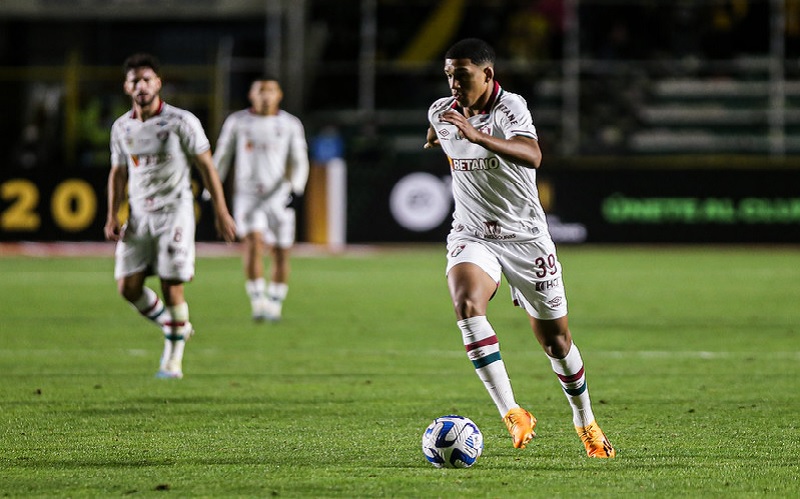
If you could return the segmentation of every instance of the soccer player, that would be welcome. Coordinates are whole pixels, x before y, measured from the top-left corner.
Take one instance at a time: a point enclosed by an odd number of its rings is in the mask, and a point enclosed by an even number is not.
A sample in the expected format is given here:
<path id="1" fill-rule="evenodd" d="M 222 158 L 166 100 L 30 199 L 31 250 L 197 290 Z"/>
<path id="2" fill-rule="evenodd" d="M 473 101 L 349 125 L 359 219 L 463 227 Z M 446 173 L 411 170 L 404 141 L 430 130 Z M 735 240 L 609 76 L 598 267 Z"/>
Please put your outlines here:
<path id="1" fill-rule="evenodd" d="M 235 223 L 228 211 L 220 182 L 213 164 L 209 142 L 199 120 L 192 113 L 165 103 L 160 96 L 162 86 L 157 59 L 149 54 L 133 54 L 124 63 L 125 79 L 123 88 L 132 101 L 132 109 L 114 122 L 111 132 L 111 169 L 108 181 L 108 214 L 104 229 L 106 239 L 117 242 L 115 270 L 119 293 L 143 315 L 162 328 L 165 342 L 157 376 L 161 378 L 183 378 L 182 361 L 186 340 L 195 332 L 189 320 L 189 310 L 184 295 L 184 284 L 193 278 L 195 262 L 195 233 L 194 200 L 190 183 L 190 165 L 195 164 L 212 199 L 216 227 L 221 236 L 228 242 L 235 240 Z M 160 279 L 163 304 L 156 292 L 144 285 L 147 276 L 156 273 Z M 126 186 L 130 212 L 127 223 L 122 227 L 118 214 L 126 195 Z"/>
<path id="2" fill-rule="evenodd" d="M 616 452 L 594 419 L 581 354 L 572 340 L 567 318 L 567 304 L 561 268 L 538 195 L 536 172 L 542 157 L 532 116 L 524 99 L 503 89 L 495 79 L 493 48 L 481 39 L 463 39 L 446 51 L 444 69 L 452 95 L 436 100 L 428 111 L 429 126 L 425 148 L 441 146 L 450 163 L 455 204 L 452 228 L 447 240 L 447 282 L 468 357 L 497 407 L 513 439 L 514 448 L 523 448 L 535 435 L 536 418 L 517 403 L 500 351 L 497 336 L 486 315 L 489 302 L 496 292 L 503 274 L 509 284 L 513 301 L 527 312 L 535 336 L 547 355 L 573 411 L 573 422 L 589 457 L 613 458 Z"/>
<path id="3" fill-rule="evenodd" d="M 299 119 L 280 108 L 283 92 L 278 80 L 269 75 L 252 81 L 248 96 L 252 107 L 231 113 L 223 124 L 214 155 L 214 160 L 221 179 L 225 180 L 233 163 L 234 175 L 234 195 L 233 206 L 239 235 L 243 240 L 243 257 L 246 291 L 250 299 L 253 319 L 257 321 L 279 321 L 282 314 L 282 305 L 288 292 L 290 250 L 295 241 L 296 222 L 295 205 L 304 191 L 309 172 L 307 144 L 303 125 Z M 263 259 L 264 244 L 270 247 L 272 258 L 269 283 L 265 281 Z"/>

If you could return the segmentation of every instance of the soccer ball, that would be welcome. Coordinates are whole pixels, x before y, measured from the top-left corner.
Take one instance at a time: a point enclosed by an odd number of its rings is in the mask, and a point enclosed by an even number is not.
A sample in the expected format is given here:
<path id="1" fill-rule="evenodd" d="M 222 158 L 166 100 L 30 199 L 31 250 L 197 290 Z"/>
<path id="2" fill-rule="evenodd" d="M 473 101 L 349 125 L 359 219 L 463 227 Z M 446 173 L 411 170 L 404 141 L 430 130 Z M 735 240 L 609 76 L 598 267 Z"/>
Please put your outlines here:
<path id="1" fill-rule="evenodd" d="M 434 419 L 424 432 L 422 438 L 422 450 L 427 460 L 434 466 L 438 468 L 465 468 L 473 466 L 483 451 L 483 436 L 476 424 L 468 418 L 456 415 L 448 415 Z"/>

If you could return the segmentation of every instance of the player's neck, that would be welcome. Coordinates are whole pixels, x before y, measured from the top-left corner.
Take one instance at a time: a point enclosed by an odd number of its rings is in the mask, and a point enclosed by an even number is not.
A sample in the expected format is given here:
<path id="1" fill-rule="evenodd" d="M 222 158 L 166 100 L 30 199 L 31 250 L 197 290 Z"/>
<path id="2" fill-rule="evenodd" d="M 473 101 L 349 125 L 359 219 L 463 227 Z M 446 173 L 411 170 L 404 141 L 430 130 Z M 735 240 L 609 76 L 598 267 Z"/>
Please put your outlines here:
<path id="1" fill-rule="evenodd" d="M 464 108 L 463 111 L 466 117 L 470 117 L 478 115 L 482 113 L 492 98 L 494 91 L 494 81 L 490 81 L 487 87 L 488 90 L 473 104 L 467 108 Z"/>
<path id="2" fill-rule="evenodd" d="M 134 109 L 136 116 L 138 116 L 141 121 L 145 121 L 153 116 L 159 114 L 162 108 L 163 102 L 160 97 L 155 97 L 151 103 L 143 107 L 138 105 L 134 104 Z"/>
<path id="3" fill-rule="evenodd" d="M 262 116 L 274 116 L 278 114 L 280 108 L 259 108 L 251 107 L 251 111 L 255 114 Z"/>

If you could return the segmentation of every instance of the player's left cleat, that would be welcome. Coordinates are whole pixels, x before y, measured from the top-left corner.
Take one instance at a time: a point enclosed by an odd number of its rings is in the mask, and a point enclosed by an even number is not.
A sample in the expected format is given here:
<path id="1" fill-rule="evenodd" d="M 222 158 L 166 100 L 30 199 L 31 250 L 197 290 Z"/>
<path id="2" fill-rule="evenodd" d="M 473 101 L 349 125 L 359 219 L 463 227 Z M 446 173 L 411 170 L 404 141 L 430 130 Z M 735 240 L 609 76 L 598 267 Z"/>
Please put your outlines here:
<path id="1" fill-rule="evenodd" d="M 515 448 L 524 449 L 527 443 L 536 436 L 534 429 L 537 422 L 536 418 L 529 412 L 521 407 L 517 407 L 509 410 L 503 420 L 513 438 L 513 444 Z"/>
<path id="2" fill-rule="evenodd" d="M 599 458 L 614 458 L 617 453 L 595 420 L 590 423 L 590 424 L 584 427 L 576 427 L 577 432 L 585 446 L 588 457 Z"/>
<path id="3" fill-rule="evenodd" d="M 265 305 L 266 299 L 258 299 L 251 302 L 252 316 L 253 321 L 258 322 L 262 322 L 267 320 L 266 306 Z"/>

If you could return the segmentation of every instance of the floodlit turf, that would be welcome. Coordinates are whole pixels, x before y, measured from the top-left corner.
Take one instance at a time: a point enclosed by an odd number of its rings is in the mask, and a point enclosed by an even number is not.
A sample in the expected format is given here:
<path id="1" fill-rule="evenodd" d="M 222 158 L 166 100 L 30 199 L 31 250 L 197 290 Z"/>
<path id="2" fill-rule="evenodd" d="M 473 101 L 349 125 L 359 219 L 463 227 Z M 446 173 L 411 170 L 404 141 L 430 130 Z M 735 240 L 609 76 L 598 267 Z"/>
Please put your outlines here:
<path id="1" fill-rule="evenodd" d="M 283 322 L 257 325 L 250 320 L 238 258 L 199 258 L 196 280 L 186 288 L 196 335 L 187 345 L 183 381 L 154 379 L 161 347 L 159 333 L 116 295 L 111 258 L 0 258 L 0 495 L 10 496 L 345 497 L 798 497 L 800 490 L 800 253 L 796 248 L 722 247 L 561 248 L 574 334 L 584 356 L 596 416 L 618 451 L 616 460 L 589 460 L 572 427 L 569 407 L 520 310 L 511 307 L 504 284 L 489 310 L 520 402 L 537 416 L 539 437 L 524 450 L 513 449 L 509 435 L 466 358 L 449 303 L 443 272 L 444 252 L 439 246 L 342 256 L 296 258 Z M 486 436 L 483 456 L 471 469 L 441 470 L 428 465 L 420 450 L 421 434 L 431 419 L 451 412 L 472 418 Z"/>

